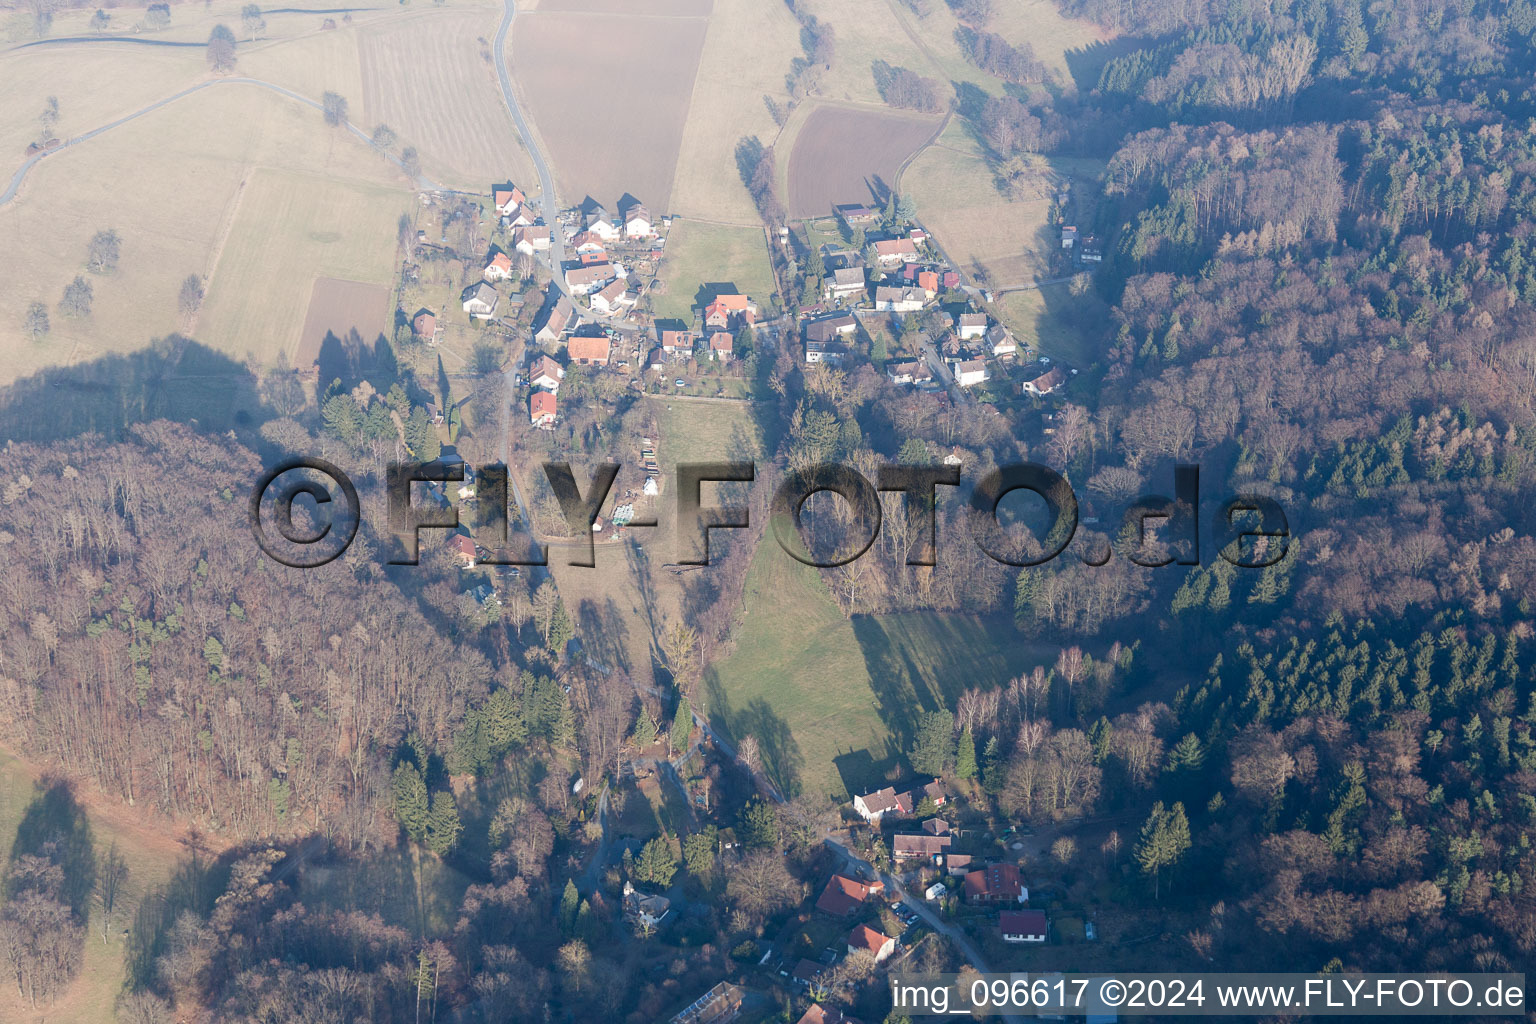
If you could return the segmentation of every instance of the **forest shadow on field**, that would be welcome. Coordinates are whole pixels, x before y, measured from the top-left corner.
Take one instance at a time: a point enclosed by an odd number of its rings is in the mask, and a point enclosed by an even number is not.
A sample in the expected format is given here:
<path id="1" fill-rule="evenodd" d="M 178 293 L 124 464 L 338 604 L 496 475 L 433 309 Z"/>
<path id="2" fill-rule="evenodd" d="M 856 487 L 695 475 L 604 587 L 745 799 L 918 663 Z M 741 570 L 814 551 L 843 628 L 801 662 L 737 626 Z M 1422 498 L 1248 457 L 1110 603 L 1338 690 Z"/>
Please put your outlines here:
<path id="1" fill-rule="evenodd" d="M 708 703 L 710 723 L 738 750 L 741 741 L 750 735 L 757 740 L 763 774 L 783 797 L 792 798 L 801 792 L 805 759 L 787 721 L 782 717 L 762 698 L 754 698 L 745 707 L 738 709 L 732 707 L 729 696 L 716 673 L 711 669 L 705 672 L 704 685 Z"/>
<path id="2" fill-rule="evenodd" d="M 118 440 L 129 425 L 163 419 L 186 423 L 202 431 L 254 430 L 274 415 L 260 400 L 256 382 L 246 365 L 191 339 L 172 334 L 130 354 L 115 354 L 68 366 L 49 367 L 0 389 L 0 438 L 45 443 L 89 433 L 99 433 L 109 440 Z"/>
<path id="3" fill-rule="evenodd" d="M 92 831 L 87 815 L 75 798 L 72 783 L 58 779 L 44 779 L 37 785 L 38 793 L 28 805 L 18 823 L 10 854 L 10 862 L 13 866 L 22 856 L 34 856 L 55 862 L 63 871 L 63 896 L 79 920 L 88 920 L 92 893 L 95 887 L 96 863 Z M 8 884 L 5 896 L 13 895 Z"/>

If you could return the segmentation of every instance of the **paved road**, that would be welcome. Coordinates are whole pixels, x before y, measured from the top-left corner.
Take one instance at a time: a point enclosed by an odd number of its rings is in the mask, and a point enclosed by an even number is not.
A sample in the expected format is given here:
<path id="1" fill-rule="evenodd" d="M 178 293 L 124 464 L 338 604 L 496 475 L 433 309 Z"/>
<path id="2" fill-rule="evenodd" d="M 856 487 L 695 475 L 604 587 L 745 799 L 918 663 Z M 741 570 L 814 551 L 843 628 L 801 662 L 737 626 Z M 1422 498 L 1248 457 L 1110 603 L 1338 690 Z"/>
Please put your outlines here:
<path id="1" fill-rule="evenodd" d="M 207 88 L 220 85 L 245 85 L 263 88 L 318 110 L 324 110 L 322 103 L 280 86 L 258 79 L 240 77 L 208 79 L 106 124 L 69 139 L 56 148 L 32 155 L 17 169 L 5 191 L 0 194 L 0 206 L 4 206 L 14 199 L 25 177 L 36 164 L 47 157 L 96 137 L 124 124 Z M 369 145 L 373 145 L 370 134 L 348 120 L 346 127 L 349 132 Z M 423 188 L 441 190 L 442 186 L 424 177 L 418 177 L 417 182 Z M 373 147 L 398 167 L 403 167 L 397 157 L 384 150 Z M 70 42 L 62 39 L 51 42 Z"/>

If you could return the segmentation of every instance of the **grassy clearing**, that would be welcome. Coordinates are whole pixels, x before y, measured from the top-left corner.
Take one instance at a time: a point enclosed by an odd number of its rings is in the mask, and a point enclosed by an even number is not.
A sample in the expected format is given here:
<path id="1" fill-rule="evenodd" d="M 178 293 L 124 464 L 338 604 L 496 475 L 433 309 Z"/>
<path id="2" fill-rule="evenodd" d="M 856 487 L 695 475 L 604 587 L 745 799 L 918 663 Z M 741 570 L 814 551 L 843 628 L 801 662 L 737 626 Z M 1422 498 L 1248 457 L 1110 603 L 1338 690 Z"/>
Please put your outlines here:
<path id="1" fill-rule="evenodd" d="M 169 835 L 157 833 L 132 822 L 119 807 L 100 808 L 87 805 L 86 811 L 91 827 L 94 850 L 99 856 L 114 843 L 130 867 L 124 897 L 114 915 L 115 923 L 106 942 L 102 941 L 99 917 L 88 921 L 83 969 L 57 1002 L 34 1010 L 19 999 L 14 986 L 0 986 L 0 1019 L 17 1024 L 43 1024 L 47 1022 L 96 1022 L 112 1020 L 116 1000 L 125 979 L 124 932 L 142 895 L 165 883 L 181 850 Z M 6 750 L 0 749 L 0 862 L 8 862 L 18 825 L 36 794 L 37 771 Z"/>
<path id="2" fill-rule="evenodd" d="M 876 785 L 905 771 L 901 758 L 916 711 L 951 704 L 958 691 L 971 686 L 999 684 L 1047 655 L 1019 637 L 1006 621 L 930 612 L 848 618 L 841 613 L 817 572 L 794 561 L 767 539 L 757 553 L 747 580 L 742 619 L 732 654 L 705 673 L 710 718 L 733 736 L 756 735 L 769 776 L 782 787 L 846 798 L 848 790 Z"/>
<path id="3" fill-rule="evenodd" d="M 654 298 L 654 310 L 658 317 L 679 319 L 692 324 L 692 308 L 698 303 L 702 286 L 733 284 L 736 291 L 751 296 L 768 316 L 775 304 L 774 282 L 762 227 L 741 227 L 683 220 L 675 223 L 667 241 L 667 255 L 661 266 L 660 279 L 666 282 L 666 292 Z M 729 291 L 721 286 L 711 291 Z"/>
<path id="4" fill-rule="evenodd" d="M 672 210 L 684 216 L 755 226 L 760 219 L 740 177 L 733 154 L 739 138 L 756 135 L 766 144 L 772 141 L 778 129 L 764 101 L 765 95 L 787 104 L 785 81 L 792 60 L 803 54 L 799 40 L 799 26 L 786 5 L 758 0 L 715 0 L 706 33 L 683 134 L 672 194 Z M 743 50 L 743 39 L 751 40 L 751 46 Z M 781 161 L 787 159 L 787 151 L 781 151 Z"/>
<path id="5" fill-rule="evenodd" d="M 660 396 L 649 399 L 660 426 L 658 460 L 669 485 L 678 462 L 700 462 L 727 459 L 753 459 L 762 453 L 760 429 L 746 403 L 670 402 Z"/>
<path id="6" fill-rule="evenodd" d="M 836 42 L 836 55 L 831 69 L 825 73 L 820 94 L 825 99 L 881 103 L 871 67 L 876 60 L 908 68 L 926 76 L 936 76 L 940 70 L 904 29 L 885 0 L 815 0 L 801 4 L 811 15 L 833 26 Z"/>
<path id="7" fill-rule="evenodd" d="M 1073 315 L 1080 301 L 1071 296 L 1065 283 L 1011 293 L 1000 297 L 994 305 L 994 312 L 1016 335 L 1021 347 L 1028 346 L 1042 354 L 1078 367 L 1088 367 L 1099 357 L 1098 348 L 1090 340 L 1086 332 L 1073 322 L 1079 318 Z"/>

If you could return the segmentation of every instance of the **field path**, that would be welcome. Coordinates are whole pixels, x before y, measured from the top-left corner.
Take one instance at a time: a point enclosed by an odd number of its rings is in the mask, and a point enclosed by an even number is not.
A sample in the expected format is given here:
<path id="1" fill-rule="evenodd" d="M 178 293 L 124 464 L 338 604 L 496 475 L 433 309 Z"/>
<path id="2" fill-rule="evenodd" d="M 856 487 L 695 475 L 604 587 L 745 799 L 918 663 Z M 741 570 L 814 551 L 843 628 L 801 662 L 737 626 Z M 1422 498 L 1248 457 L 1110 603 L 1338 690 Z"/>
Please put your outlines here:
<path id="1" fill-rule="evenodd" d="M 77 145 L 211 86 L 226 84 L 252 85 L 263 88 L 318 110 L 325 110 L 321 103 L 279 85 L 255 78 L 235 77 L 210 79 L 189 87 L 106 124 L 69 139 L 57 147 L 34 154 L 26 159 L 12 177 L 6 190 L 0 194 L 0 206 L 6 205 L 14 199 L 28 173 L 42 159 Z M 375 145 L 370 135 L 349 120 L 345 125 L 350 133 L 385 156 L 398 167 L 404 168 L 399 158 Z M 448 191 L 429 179 L 419 176 L 417 184 L 426 189 Z M 57 43 L 66 40 L 52 40 Z"/>

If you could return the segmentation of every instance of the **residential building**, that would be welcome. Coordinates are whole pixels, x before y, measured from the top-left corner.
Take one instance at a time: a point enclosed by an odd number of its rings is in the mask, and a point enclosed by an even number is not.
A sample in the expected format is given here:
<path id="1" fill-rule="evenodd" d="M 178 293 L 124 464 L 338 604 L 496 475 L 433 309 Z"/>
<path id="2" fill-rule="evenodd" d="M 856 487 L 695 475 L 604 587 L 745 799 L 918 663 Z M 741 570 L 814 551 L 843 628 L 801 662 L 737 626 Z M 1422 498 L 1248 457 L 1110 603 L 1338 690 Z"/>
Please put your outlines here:
<path id="1" fill-rule="evenodd" d="M 570 249 L 579 256 L 598 254 L 605 252 L 606 244 L 603 238 L 590 231 L 583 231 L 573 236 L 570 242 Z"/>
<path id="2" fill-rule="evenodd" d="M 434 339 L 436 335 L 437 327 L 435 314 L 428 310 L 423 309 L 416 314 L 412 321 L 412 331 L 416 336 L 430 341 Z"/>
<path id="3" fill-rule="evenodd" d="M 1087 236 L 1079 249 L 1078 258 L 1083 264 L 1097 264 L 1103 261 L 1103 253 L 1101 245 L 1095 236 Z"/>
<path id="4" fill-rule="evenodd" d="M 530 255 L 540 252 L 548 251 L 552 244 L 551 228 L 541 225 L 517 228 L 513 233 L 514 247 L 516 251 Z"/>
<path id="5" fill-rule="evenodd" d="M 894 789 L 889 787 L 866 794 L 853 797 L 853 808 L 864 820 L 876 825 L 886 813 L 904 813 Z"/>
<path id="6" fill-rule="evenodd" d="M 653 237 L 656 233 L 653 226 L 651 215 L 643 204 L 635 203 L 624 214 L 624 234 L 626 238 L 635 239 L 641 239 Z"/>
<path id="7" fill-rule="evenodd" d="M 748 296 L 737 294 L 722 294 L 716 295 L 704 309 L 704 321 L 707 328 L 726 329 L 744 325 L 749 326 L 754 323 L 758 307 Z"/>
<path id="8" fill-rule="evenodd" d="M 851 228 L 860 227 L 866 228 L 880 221 L 880 213 L 862 204 L 844 204 L 834 206 L 834 210 L 837 216 Z"/>
<path id="9" fill-rule="evenodd" d="M 878 880 L 867 883 L 836 873 L 830 880 L 815 904 L 817 910 L 836 916 L 846 916 L 856 911 L 861 904 L 872 895 L 878 895 L 884 891 L 884 883 Z"/>
<path id="10" fill-rule="evenodd" d="M 1071 250 L 1077 242 L 1078 232 L 1076 225 L 1063 225 L 1061 229 L 1061 248 L 1064 250 Z"/>
<path id="11" fill-rule="evenodd" d="M 915 259 L 917 252 L 916 244 L 909 238 L 881 240 L 874 243 L 877 260 L 883 266 L 892 266 Z"/>
<path id="12" fill-rule="evenodd" d="M 858 925 L 847 935 L 847 949 L 850 954 L 859 951 L 871 953 L 878 964 L 894 953 L 895 939 L 865 925 Z"/>
<path id="13" fill-rule="evenodd" d="M 549 309 L 542 324 L 535 332 L 535 339 L 544 344 L 552 344 L 558 341 L 569 326 L 574 313 L 574 306 L 563 294 L 559 294 Z"/>
<path id="14" fill-rule="evenodd" d="M 663 921 L 670 911 L 670 901 L 663 895 L 642 893 L 635 889 L 630 882 L 626 880 L 622 893 L 624 918 L 633 926 L 655 929 Z"/>
<path id="15" fill-rule="evenodd" d="M 508 210 L 502 217 L 503 226 L 508 229 L 514 229 L 533 225 L 537 219 L 537 215 L 525 204 L 519 204 L 516 208 Z"/>
<path id="16" fill-rule="evenodd" d="M 529 384 L 536 388 L 542 388 L 551 392 L 557 392 L 565 373 L 564 368 L 552 358 L 547 355 L 540 355 L 529 368 Z"/>
<path id="17" fill-rule="evenodd" d="M 555 422 L 557 415 L 556 396 L 551 392 L 539 390 L 532 393 L 529 400 L 529 407 L 530 423 L 536 427 L 550 426 Z"/>
<path id="18" fill-rule="evenodd" d="M 826 342 L 807 340 L 805 344 L 805 360 L 807 364 L 826 362 L 832 365 L 840 365 L 848 352 L 847 346 L 839 342 Z"/>
<path id="19" fill-rule="evenodd" d="M 961 387 L 969 387 L 986 382 L 989 376 L 986 363 L 978 359 L 956 361 L 953 367 L 956 383 Z"/>
<path id="20" fill-rule="evenodd" d="M 1049 371 L 1032 380 L 1025 381 L 1020 384 L 1020 390 L 1025 394 L 1038 397 L 1046 395 L 1056 390 L 1066 383 L 1067 376 L 1060 367 L 1052 367 Z"/>
<path id="21" fill-rule="evenodd" d="M 571 363 L 577 365 L 607 366 L 611 352 L 611 341 L 605 333 L 597 335 L 573 335 L 567 341 L 567 352 Z"/>
<path id="22" fill-rule="evenodd" d="M 483 269 L 483 277 L 486 282 L 507 281 L 512 275 L 512 262 L 510 256 L 504 252 L 497 250 Z"/>
<path id="23" fill-rule="evenodd" d="M 935 271 L 926 269 L 919 272 L 916 279 L 917 287 L 922 290 L 928 300 L 936 297 L 939 287 L 939 274 Z"/>
<path id="24" fill-rule="evenodd" d="M 920 385 L 932 382 L 932 372 L 925 360 L 918 360 L 887 363 L 886 370 L 888 378 L 895 384 L 911 384 Z"/>
<path id="25" fill-rule="evenodd" d="M 466 289 L 461 296 L 461 303 L 464 312 L 476 319 L 493 319 L 499 302 L 499 295 L 488 283 L 482 282 Z"/>
<path id="26" fill-rule="evenodd" d="M 606 242 L 618 241 L 621 233 L 617 225 L 607 217 L 604 210 L 597 215 L 589 218 L 585 226 L 587 231 Z"/>
<path id="27" fill-rule="evenodd" d="M 720 330 L 711 332 L 708 337 L 708 354 L 711 361 L 729 362 L 733 355 L 734 337 L 729 331 Z"/>
<path id="28" fill-rule="evenodd" d="M 573 294 L 586 295 L 603 287 L 618 276 L 613 264 L 605 263 L 573 267 L 565 271 L 565 279 L 567 286 Z"/>
<path id="29" fill-rule="evenodd" d="M 493 200 L 496 212 L 500 216 L 505 216 L 513 212 L 526 202 L 526 197 L 521 189 L 514 184 L 507 182 L 493 187 Z"/>
<path id="30" fill-rule="evenodd" d="M 875 309 L 879 311 L 903 313 L 920 311 L 926 303 L 927 297 L 922 289 L 913 287 L 885 286 L 877 286 L 875 293 Z"/>
<path id="31" fill-rule="evenodd" d="M 994 324 L 986 331 L 986 340 L 994 357 L 999 358 L 1012 358 L 1018 355 L 1018 345 L 1010 330 L 1001 324 Z"/>
<path id="32" fill-rule="evenodd" d="M 950 853 L 945 856 L 945 872 L 951 876 L 962 877 L 970 871 L 973 859 L 971 855 Z"/>
<path id="33" fill-rule="evenodd" d="M 613 313 L 623 308 L 634 304 L 634 300 L 628 297 L 628 283 L 621 279 L 615 279 L 598 291 L 593 294 L 590 301 L 593 308 L 601 312 Z"/>
<path id="34" fill-rule="evenodd" d="M 476 547 L 472 538 L 465 534 L 453 534 L 449 540 L 449 547 L 458 563 L 465 568 L 473 568 L 476 563 Z"/>
<path id="35" fill-rule="evenodd" d="M 983 336 L 987 333 L 988 319 L 986 313 L 976 312 L 958 314 L 954 319 L 956 333 L 961 340 L 969 340 Z"/>
<path id="36" fill-rule="evenodd" d="M 864 294 L 866 283 L 864 271 L 861 267 L 845 267 L 833 271 L 824 278 L 824 294 L 830 298 L 844 298 Z"/>
<path id="37" fill-rule="evenodd" d="M 948 835 L 950 830 L 948 822 L 941 818 L 935 817 L 924 820 L 920 826 L 922 831 L 930 835 L 939 836 Z"/>
<path id="38" fill-rule="evenodd" d="M 892 856 L 896 861 L 933 858 L 943 855 L 951 844 L 951 837 L 944 835 L 912 834 L 899 834 L 892 837 Z"/>
<path id="39" fill-rule="evenodd" d="M 662 352 L 669 358 L 690 357 L 697 341 L 697 335 L 690 331 L 664 330 L 660 334 L 660 344 Z"/>
<path id="40" fill-rule="evenodd" d="M 1023 884 L 1018 867 L 1013 863 L 1000 862 L 968 872 L 964 879 L 964 889 L 967 902 L 981 904 L 1007 904 L 1028 902 L 1028 889 Z"/>
<path id="41" fill-rule="evenodd" d="M 848 336 L 856 332 L 858 327 L 858 320 L 852 313 L 842 312 L 820 316 L 804 322 L 802 330 L 806 341 L 829 342 L 842 341 Z"/>
<path id="42" fill-rule="evenodd" d="M 1018 910 L 1016 911 L 1003 911 L 999 917 L 999 927 L 1001 936 L 1005 942 L 1016 943 L 1042 943 L 1046 941 L 1048 928 L 1047 916 L 1043 910 Z"/>

